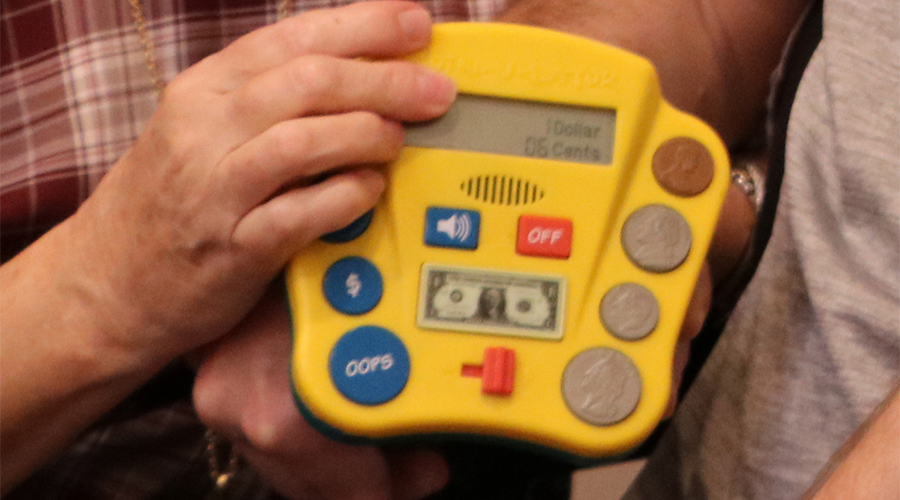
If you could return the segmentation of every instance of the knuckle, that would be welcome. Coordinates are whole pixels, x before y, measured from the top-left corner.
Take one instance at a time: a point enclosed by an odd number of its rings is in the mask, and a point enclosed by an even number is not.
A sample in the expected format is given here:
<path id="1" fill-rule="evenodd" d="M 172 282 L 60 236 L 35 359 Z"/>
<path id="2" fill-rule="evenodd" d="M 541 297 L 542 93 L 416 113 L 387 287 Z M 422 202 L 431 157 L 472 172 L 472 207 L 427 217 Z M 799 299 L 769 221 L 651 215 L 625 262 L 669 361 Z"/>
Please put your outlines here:
<path id="1" fill-rule="evenodd" d="M 383 81 L 385 88 L 390 89 L 396 89 L 400 90 L 400 95 L 413 95 L 416 90 L 416 81 L 420 70 L 412 64 L 402 63 L 386 63 L 383 67 L 384 74 Z"/>
<path id="2" fill-rule="evenodd" d="M 373 112 L 360 111 L 353 114 L 353 120 L 356 137 L 365 138 L 365 148 L 375 151 L 378 156 L 374 159 L 387 161 L 393 159 L 402 147 L 403 137 L 395 128 L 389 124 L 379 115 Z"/>
<path id="3" fill-rule="evenodd" d="M 164 145 L 159 149 L 163 151 L 173 171 L 179 171 L 195 163 L 195 158 L 198 153 L 195 146 L 196 141 L 192 136 L 192 132 L 185 127 L 176 125 L 170 125 L 170 128 L 165 135 L 164 139 Z"/>
<path id="4" fill-rule="evenodd" d="M 282 41 L 285 45 L 293 54 L 300 55 L 318 52 L 319 44 L 325 34 L 323 28 L 323 23 L 315 22 L 310 18 L 317 11 L 310 11 L 303 14 L 289 18 L 281 31 Z"/>
<path id="5" fill-rule="evenodd" d="M 244 416 L 241 421 L 241 430 L 247 443 L 257 450 L 266 453 L 277 453 L 289 447 L 284 444 L 293 441 L 292 431 L 299 423 L 290 419 L 282 419 L 274 418 L 270 413 L 256 413 L 255 417 Z M 254 415 L 256 412 L 251 412 L 247 415 Z"/>
<path id="6" fill-rule="evenodd" d="M 235 159 L 232 157 L 227 157 L 223 161 L 220 168 L 222 169 L 225 184 L 235 186 L 239 188 L 244 188 L 251 192 L 255 191 L 258 186 L 269 184 L 269 169 L 254 155 L 243 155 L 246 157 L 239 159 Z"/>
<path id="7" fill-rule="evenodd" d="M 286 165 L 297 163 L 300 160 L 306 159 L 314 155 L 315 146 L 314 135 L 309 129 L 298 122 L 286 122 L 272 128 L 273 138 L 273 146 L 276 156 L 274 160 Z"/>
<path id="8" fill-rule="evenodd" d="M 224 423 L 221 416 L 220 393 L 215 384 L 210 381 L 210 377 L 204 375 L 202 369 L 196 378 L 194 384 L 192 397 L 195 410 L 201 421 L 208 426 L 213 427 L 221 427 Z"/>
<path id="9" fill-rule="evenodd" d="M 289 203 L 279 203 L 277 199 L 270 203 L 270 209 L 267 217 L 266 232 L 268 240 L 276 242 L 276 247 L 283 248 L 305 245 L 310 242 L 315 236 L 309 232 L 310 223 L 309 218 L 303 213 L 294 213 L 293 209 L 296 205 Z M 291 196 L 290 192 L 282 196 Z"/>
<path id="10" fill-rule="evenodd" d="M 196 90 L 195 86 L 186 72 L 180 74 L 173 78 L 170 82 L 166 84 L 162 91 L 161 100 L 161 104 L 174 103 L 180 103 L 191 96 L 196 94 Z"/>
<path id="11" fill-rule="evenodd" d="M 256 91 L 253 85 L 249 85 L 235 92 L 227 101 L 227 106 L 225 112 L 230 122 L 235 123 L 241 123 L 251 119 L 259 114 L 259 110 L 263 108 L 267 99 L 264 92 Z"/>
<path id="12" fill-rule="evenodd" d="M 275 446 L 277 442 L 275 429 L 262 423 L 243 420 L 241 424 L 241 431 L 247 443 L 255 449 L 265 453 L 270 453 L 275 451 Z"/>
<path id="13" fill-rule="evenodd" d="M 309 104 L 327 102 L 340 82 L 335 63 L 330 58 L 311 56 L 299 59 L 289 67 L 288 72 L 289 88 L 300 92 L 302 97 Z"/>
<path id="14" fill-rule="evenodd" d="M 363 139 L 368 143 L 377 143 L 384 134 L 384 123 L 382 118 L 374 112 L 366 111 L 355 111 L 347 115 L 349 122 L 349 129 L 351 129 L 357 138 Z M 358 144 L 358 141 L 353 142 Z"/>
<path id="15" fill-rule="evenodd" d="M 374 132 L 381 132 L 384 127 L 384 120 L 376 113 L 368 111 L 356 111 L 352 115 L 360 132 L 369 132 L 370 134 Z"/>

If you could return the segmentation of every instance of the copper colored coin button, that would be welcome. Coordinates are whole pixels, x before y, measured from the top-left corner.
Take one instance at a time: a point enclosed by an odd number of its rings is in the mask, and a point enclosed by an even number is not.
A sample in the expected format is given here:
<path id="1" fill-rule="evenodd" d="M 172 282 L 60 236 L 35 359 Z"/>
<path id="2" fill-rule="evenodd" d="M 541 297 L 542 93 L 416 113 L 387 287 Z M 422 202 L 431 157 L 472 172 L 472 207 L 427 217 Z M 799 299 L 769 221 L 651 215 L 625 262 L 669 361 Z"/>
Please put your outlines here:
<path id="1" fill-rule="evenodd" d="M 685 137 L 678 137 L 667 141 L 658 148 L 654 155 L 652 163 L 652 169 L 657 182 L 665 189 L 671 193 L 681 196 L 694 196 L 703 192 L 711 183 L 714 171 L 714 164 L 713 159 L 707 148 L 697 140 Z"/>

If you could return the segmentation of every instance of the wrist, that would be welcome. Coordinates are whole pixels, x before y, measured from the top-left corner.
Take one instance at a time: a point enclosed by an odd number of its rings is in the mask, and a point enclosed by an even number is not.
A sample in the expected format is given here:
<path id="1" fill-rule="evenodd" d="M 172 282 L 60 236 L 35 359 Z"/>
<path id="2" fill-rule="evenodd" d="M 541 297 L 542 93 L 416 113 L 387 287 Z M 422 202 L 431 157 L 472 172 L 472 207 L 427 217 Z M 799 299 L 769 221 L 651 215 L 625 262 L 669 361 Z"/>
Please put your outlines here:
<path id="1" fill-rule="evenodd" d="M 116 264 L 98 254 L 91 259 L 83 255 L 91 250 L 83 242 L 92 239 L 92 235 L 78 231 L 78 220 L 73 216 L 51 230 L 4 266 L 3 281 L 4 337 L 21 340 L 22 347 L 34 352 L 28 356 L 41 361 L 39 366 L 53 365 L 55 371 L 65 370 L 71 372 L 73 383 L 95 384 L 110 380 L 134 377 L 144 380 L 169 360 L 154 360 L 118 341 L 121 331 L 137 332 L 141 327 L 136 314 L 128 304 L 115 295 L 101 267 Z"/>
<path id="2" fill-rule="evenodd" d="M 90 280 L 85 279 L 84 270 L 71 265 L 67 223 L 62 223 L 0 268 L 0 308 L 3 314 L 3 333 L 0 337 L 0 375 L 3 411 L 0 428 L 3 444 L 2 461 L 3 491 L 8 489 L 46 461 L 100 416 L 155 373 L 157 367 L 108 341 L 107 328 L 124 323 L 112 303 L 98 306 L 100 296 Z"/>

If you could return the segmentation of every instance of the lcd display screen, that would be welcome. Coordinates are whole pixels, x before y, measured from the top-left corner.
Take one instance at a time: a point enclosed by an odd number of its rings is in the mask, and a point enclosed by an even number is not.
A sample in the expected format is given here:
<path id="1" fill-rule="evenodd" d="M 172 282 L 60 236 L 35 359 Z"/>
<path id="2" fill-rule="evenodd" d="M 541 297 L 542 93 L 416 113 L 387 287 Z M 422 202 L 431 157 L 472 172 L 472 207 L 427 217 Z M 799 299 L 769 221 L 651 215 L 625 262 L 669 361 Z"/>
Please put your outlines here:
<path id="1" fill-rule="evenodd" d="M 426 122 L 404 124 L 406 134 L 405 145 L 437 149 L 468 151 L 600 165 L 612 164 L 616 119 L 615 110 L 460 94 L 450 110 L 440 118 Z"/>

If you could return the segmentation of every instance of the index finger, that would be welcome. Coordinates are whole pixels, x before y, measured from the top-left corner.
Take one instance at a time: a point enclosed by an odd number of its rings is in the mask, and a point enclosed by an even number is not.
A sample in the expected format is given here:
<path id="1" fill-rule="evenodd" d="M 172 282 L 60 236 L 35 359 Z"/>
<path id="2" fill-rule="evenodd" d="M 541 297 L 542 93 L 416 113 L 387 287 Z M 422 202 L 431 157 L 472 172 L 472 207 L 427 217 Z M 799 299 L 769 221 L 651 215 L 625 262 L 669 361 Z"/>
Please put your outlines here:
<path id="1" fill-rule="evenodd" d="M 378 59 L 396 57 L 414 52 L 426 46 L 430 39 L 432 22 L 429 13 L 416 3 L 392 1 L 376 1 L 359 3 L 332 9 L 313 10 L 260 29 L 241 37 L 221 51 L 204 60 L 195 67 L 206 72 L 205 78 L 217 91 L 228 92 L 242 85 L 249 79 L 298 57 L 317 54 L 348 58 L 364 57 Z"/>

